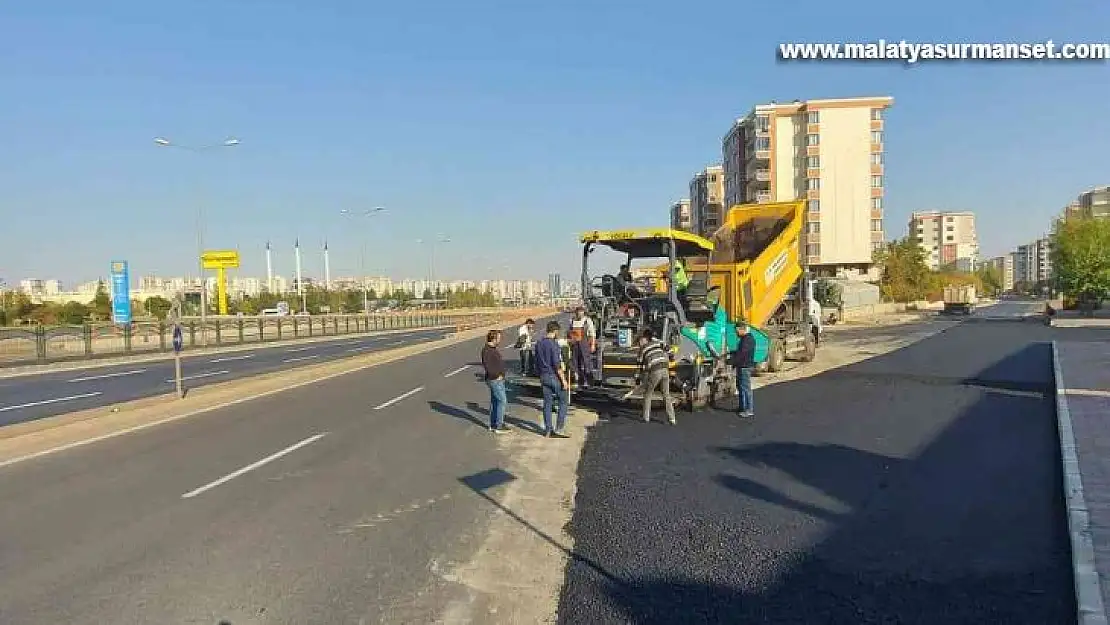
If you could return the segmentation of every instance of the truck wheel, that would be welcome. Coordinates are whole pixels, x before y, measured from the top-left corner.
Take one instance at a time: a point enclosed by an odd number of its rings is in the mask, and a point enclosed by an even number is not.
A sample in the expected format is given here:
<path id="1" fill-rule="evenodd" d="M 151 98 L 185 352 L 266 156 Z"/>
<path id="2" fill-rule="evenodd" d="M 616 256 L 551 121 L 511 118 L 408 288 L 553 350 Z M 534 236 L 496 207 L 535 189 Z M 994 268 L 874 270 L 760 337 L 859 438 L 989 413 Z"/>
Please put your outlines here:
<path id="1" fill-rule="evenodd" d="M 786 357 L 785 349 L 783 343 L 778 338 L 772 341 L 767 361 L 767 368 L 770 373 L 779 372 L 784 368 Z"/>
<path id="2" fill-rule="evenodd" d="M 800 359 L 804 362 L 812 362 L 816 356 L 817 345 L 815 335 L 815 331 L 808 331 L 803 344 L 804 349 Z"/>

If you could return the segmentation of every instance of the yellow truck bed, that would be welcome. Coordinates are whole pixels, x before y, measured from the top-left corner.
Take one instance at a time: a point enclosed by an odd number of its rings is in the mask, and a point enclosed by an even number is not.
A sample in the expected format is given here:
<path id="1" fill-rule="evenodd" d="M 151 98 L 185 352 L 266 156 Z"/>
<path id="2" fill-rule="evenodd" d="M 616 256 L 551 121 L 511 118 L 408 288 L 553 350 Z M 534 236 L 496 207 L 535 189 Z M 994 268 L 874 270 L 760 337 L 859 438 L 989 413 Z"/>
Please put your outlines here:
<path id="1" fill-rule="evenodd" d="M 717 286 L 721 288 L 721 300 L 731 320 L 741 318 L 751 325 L 762 328 L 777 311 L 787 295 L 802 275 L 799 240 L 803 221 L 804 201 L 739 205 L 730 209 L 723 224 L 710 238 L 716 245 L 709 262 L 709 287 Z"/>

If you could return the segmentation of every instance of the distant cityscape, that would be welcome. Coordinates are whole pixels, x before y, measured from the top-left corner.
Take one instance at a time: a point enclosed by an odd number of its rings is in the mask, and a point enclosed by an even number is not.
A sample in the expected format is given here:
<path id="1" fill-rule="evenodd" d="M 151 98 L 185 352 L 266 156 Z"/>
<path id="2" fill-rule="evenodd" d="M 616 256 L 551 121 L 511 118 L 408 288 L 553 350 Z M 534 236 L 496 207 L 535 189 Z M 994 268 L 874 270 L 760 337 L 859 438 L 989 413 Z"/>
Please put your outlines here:
<path id="1" fill-rule="evenodd" d="M 563 284 L 560 274 L 552 273 L 547 280 L 461 280 L 393 279 L 385 276 L 355 277 L 340 277 L 322 280 L 303 276 L 304 287 L 318 289 L 372 291 L 379 297 L 385 298 L 399 291 L 418 298 L 428 293 L 458 292 L 472 289 L 491 294 L 497 299 L 508 301 L 533 302 L 577 297 L 579 289 L 576 283 Z M 87 302 L 93 298 L 101 284 L 111 295 L 112 281 L 106 278 L 84 282 L 68 289 L 59 279 L 26 278 L 8 288 L 24 293 L 36 304 L 46 303 Z M 202 279 L 195 277 L 164 277 L 151 275 L 141 277 L 131 284 L 130 298 L 142 300 L 151 297 L 172 298 L 178 294 L 200 292 Z M 264 293 L 297 294 L 299 285 L 296 278 L 274 275 L 270 279 L 244 276 L 228 277 L 228 295 L 233 299 L 258 296 Z M 216 277 L 207 277 L 205 281 L 210 295 L 216 292 Z"/>

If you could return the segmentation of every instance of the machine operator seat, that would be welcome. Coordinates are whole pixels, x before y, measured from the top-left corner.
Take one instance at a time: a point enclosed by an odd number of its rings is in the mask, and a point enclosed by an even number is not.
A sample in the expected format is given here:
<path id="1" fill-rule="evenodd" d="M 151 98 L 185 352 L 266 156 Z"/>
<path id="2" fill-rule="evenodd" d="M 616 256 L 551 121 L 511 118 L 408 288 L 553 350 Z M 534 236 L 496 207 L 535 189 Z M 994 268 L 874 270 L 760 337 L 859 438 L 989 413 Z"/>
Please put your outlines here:
<path id="1" fill-rule="evenodd" d="M 699 323 L 712 319 L 714 311 L 708 302 L 709 288 L 707 276 L 698 276 L 690 279 L 684 294 L 683 302 L 687 318 L 691 321 Z"/>

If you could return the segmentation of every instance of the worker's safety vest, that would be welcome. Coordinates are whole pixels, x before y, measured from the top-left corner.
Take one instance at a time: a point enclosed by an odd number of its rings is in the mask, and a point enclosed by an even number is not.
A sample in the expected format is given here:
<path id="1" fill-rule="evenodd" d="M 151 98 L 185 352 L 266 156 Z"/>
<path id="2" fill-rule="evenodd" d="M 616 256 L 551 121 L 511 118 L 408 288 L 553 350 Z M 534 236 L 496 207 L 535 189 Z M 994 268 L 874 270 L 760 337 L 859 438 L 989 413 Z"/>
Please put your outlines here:
<path id="1" fill-rule="evenodd" d="M 583 341 L 586 337 L 586 329 L 587 317 L 580 320 L 576 319 L 572 319 L 568 335 L 569 340 L 574 341 Z"/>

